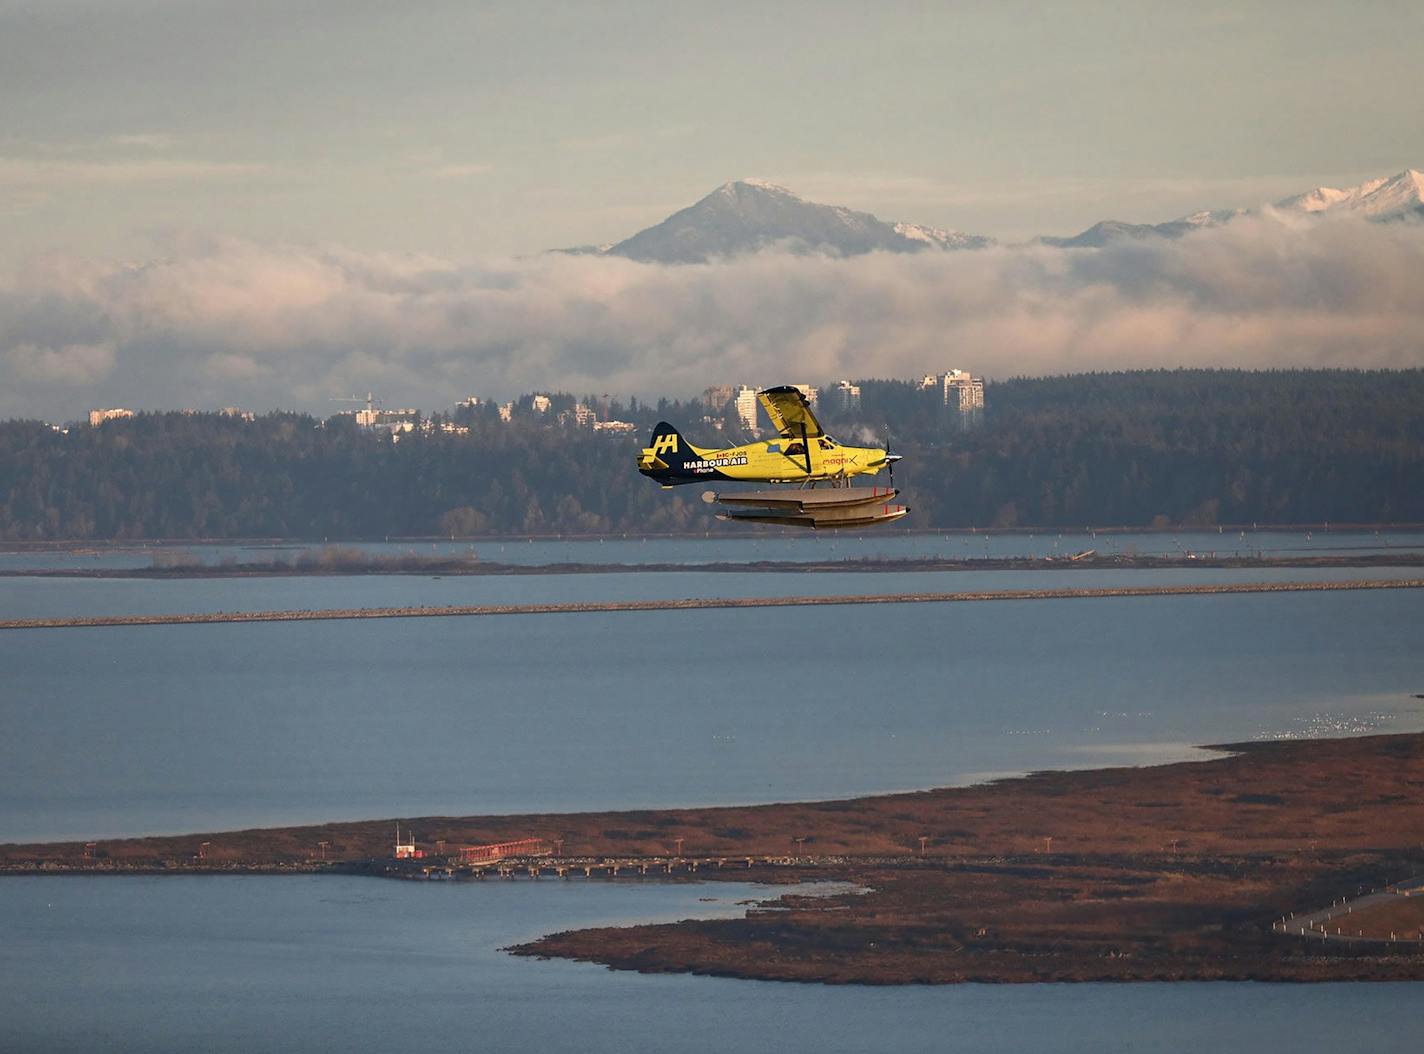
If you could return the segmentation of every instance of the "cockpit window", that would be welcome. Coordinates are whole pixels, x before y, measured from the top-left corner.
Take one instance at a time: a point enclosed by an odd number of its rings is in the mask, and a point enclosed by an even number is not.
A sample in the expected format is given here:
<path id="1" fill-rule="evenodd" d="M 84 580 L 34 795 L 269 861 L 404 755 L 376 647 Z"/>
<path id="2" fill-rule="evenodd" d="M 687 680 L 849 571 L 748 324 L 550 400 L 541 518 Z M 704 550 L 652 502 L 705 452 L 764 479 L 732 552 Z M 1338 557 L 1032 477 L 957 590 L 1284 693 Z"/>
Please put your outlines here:
<path id="1" fill-rule="evenodd" d="M 832 450 L 835 444 L 827 437 L 819 439 L 819 445 L 822 450 Z"/>

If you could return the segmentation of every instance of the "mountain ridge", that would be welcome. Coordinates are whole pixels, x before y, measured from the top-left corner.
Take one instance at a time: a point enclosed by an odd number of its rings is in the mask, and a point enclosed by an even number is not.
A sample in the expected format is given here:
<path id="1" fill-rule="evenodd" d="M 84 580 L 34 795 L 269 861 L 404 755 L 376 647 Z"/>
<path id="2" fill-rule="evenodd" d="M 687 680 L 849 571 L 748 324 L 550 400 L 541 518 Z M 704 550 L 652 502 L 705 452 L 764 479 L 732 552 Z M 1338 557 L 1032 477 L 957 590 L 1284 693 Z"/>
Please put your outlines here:
<path id="1" fill-rule="evenodd" d="M 923 225 L 884 221 L 870 213 L 805 200 L 783 186 L 764 180 L 748 178 L 725 183 L 692 205 L 675 212 L 666 219 L 608 247 L 582 246 L 560 251 L 589 255 L 617 256 L 642 262 L 688 264 L 747 254 L 775 247 L 795 253 L 852 256 L 874 251 L 913 252 L 980 248 L 993 243 L 988 237 Z"/>
<path id="2" fill-rule="evenodd" d="M 726 182 L 696 202 L 614 244 L 577 246 L 554 251 L 576 255 L 610 256 L 651 263 L 690 264 L 735 257 L 774 248 L 800 255 L 854 256 L 877 251 L 904 253 L 982 249 L 999 243 L 991 237 L 907 222 L 883 220 L 871 213 L 808 201 L 783 186 L 763 179 L 748 178 Z M 1246 216 L 1274 213 L 1312 217 L 1354 216 L 1381 223 L 1424 216 L 1424 172 L 1410 168 L 1393 176 L 1379 177 L 1346 189 L 1322 186 L 1251 209 L 1204 209 L 1161 223 L 1131 223 L 1107 218 L 1072 236 L 1039 236 L 1033 243 L 1064 249 L 1097 248 L 1126 241 L 1179 238 L 1196 230 L 1224 225 Z"/>
<path id="3" fill-rule="evenodd" d="M 1154 237 L 1177 238 L 1198 229 L 1220 226 L 1242 217 L 1272 212 L 1306 216 L 1351 215 L 1382 222 L 1396 221 L 1415 216 L 1424 218 L 1424 172 L 1411 168 L 1393 176 L 1379 177 L 1346 189 L 1320 186 L 1253 209 L 1201 210 L 1166 222 L 1153 224 L 1134 224 L 1105 219 L 1075 235 L 1064 237 L 1043 236 L 1035 240 L 1043 244 L 1063 248 L 1099 247 L 1116 241 L 1149 239 Z"/>

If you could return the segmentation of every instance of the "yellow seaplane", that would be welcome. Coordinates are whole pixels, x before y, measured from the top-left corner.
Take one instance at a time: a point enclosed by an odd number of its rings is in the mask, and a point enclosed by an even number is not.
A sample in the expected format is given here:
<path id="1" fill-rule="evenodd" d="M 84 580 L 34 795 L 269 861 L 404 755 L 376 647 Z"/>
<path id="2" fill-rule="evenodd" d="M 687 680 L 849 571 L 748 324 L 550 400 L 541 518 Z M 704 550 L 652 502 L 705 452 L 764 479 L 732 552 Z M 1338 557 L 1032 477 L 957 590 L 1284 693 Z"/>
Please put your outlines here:
<path id="1" fill-rule="evenodd" d="M 638 457 L 638 472 L 665 487 L 719 481 L 759 482 L 782 485 L 782 490 L 705 491 L 702 500 L 725 507 L 718 518 L 756 523 L 821 528 L 855 527 L 894 521 L 908 514 L 909 508 L 891 502 L 900 493 L 893 487 L 893 465 L 902 458 L 886 449 L 845 446 L 825 433 L 801 390 L 785 385 L 758 392 L 758 397 L 779 437 L 723 449 L 702 449 L 691 444 L 671 425 L 663 421 L 655 427 L 650 444 Z M 852 477 L 877 474 L 883 470 L 890 472 L 890 488 L 852 486 Z"/>

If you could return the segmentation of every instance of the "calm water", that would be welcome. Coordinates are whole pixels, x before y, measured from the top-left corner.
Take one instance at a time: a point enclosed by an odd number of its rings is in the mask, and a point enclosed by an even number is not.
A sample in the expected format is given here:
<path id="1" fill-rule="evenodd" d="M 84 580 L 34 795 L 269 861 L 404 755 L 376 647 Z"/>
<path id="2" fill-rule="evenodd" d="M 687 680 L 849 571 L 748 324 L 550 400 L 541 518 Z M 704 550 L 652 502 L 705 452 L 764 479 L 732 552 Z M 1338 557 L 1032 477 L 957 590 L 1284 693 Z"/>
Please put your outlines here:
<path id="1" fill-rule="evenodd" d="M 817 798 L 964 782 L 1002 771 L 1186 758 L 1191 745 L 1255 737 L 1424 728 L 1424 590 L 1387 592 L 1013 602 L 833 609 L 713 611 L 2 632 L 0 643 L 0 841 L 203 830 L 331 819 Z M 0 879 L 0 1050 L 260 1051 L 468 1046 L 593 1054 L 631 1049 L 843 1051 L 1415 1051 L 1415 985 L 1102 985 L 863 989 L 618 974 L 594 966 L 513 960 L 497 948 L 565 927 L 739 913 L 749 886 L 531 882 L 436 885 L 307 876 Z M 722 575 L 689 573 L 488 578 L 344 578 L 166 582 L 0 580 L 0 609 L 10 615 L 870 590 L 1017 588 L 1068 581 L 1093 585 L 1103 574 Z M 1238 580 L 1239 572 L 1113 572 L 1108 582 Z"/>
<path id="2" fill-rule="evenodd" d="M 624 1054 L 627 1050 L 866 1052 L 1080 1052 L 1205 1050 L 1273 1054 L 1310 1050 L 1385 1054 L 1418 1050 L 1417 987 L 1403 984 L 1311 985 L 1212 984 L 851 988 L 614 973 L 595 966 L 511 959 L 495 949 L 546 931 L 587 925 L 727 914 L 754 886 L 528 882 L 446 886 L 340 878 L 131 878 L 4 879 L 0 893 L 0 1049 L 21 1052 L 92 1050 L 149 1052 L 467 1049 Z"/>
<path id="3" fill-rule="evenodd" d="M 1374 592 L 531 616 L 497 618 L 7 631 L 0 634 L 0 841 L 101 837 L 357 818 L 813 799 L 960 783 L 1024 769 L 1142 762 L 1190 756 L 1190 745 L 1263 736 L 1416 728 L 1423 723 L 1424 591 Z"/>
<path id="4" fill-rule="evenodd" d="M 1092 548 L 1103 554 L 1179 555 L 1185 553 L 1320 555 L 1335 552 L 1424 552 L 1424 533 L 1398 530 L 1368 531 L 1312 530 L 1181 531 L 1177 532 L 911 533 L 889 529 L 864 533 L 749 530 L 745 533 L 701 538 L 621 538 L 562 540 L 451 542 L 341 543 L 341 548 L 356 548 L 375 555 L 475 556 L 486 561 L 517 564 L 580 563 L 679 563 L 692 565 L 726 561 L 793 561 L 877 558 L 945 557 L 950 558 L 1066 555 Z M 145 567 L 178 554 L 204 563 L 257 562 L 292 559 L 304 551 L 320 549 L 321 545 L 287 544 L 279 545 L 176 545 L 62 552 L 0 551 L 0 570 L 60 567 Z"/>
<path id="5" fill-rule="evenodd" d="M 916 592 L 958 592 L 1246 582 L 1301 582 L 1424 577 L 1424 567 L 1222 569 L 1205 567 L 1188 569 L 900 572 L 732 572 L 690 571 L 494 576 L 361 575 L 179 580 L 0 578 L 0 618 L 407 606 L 427 606 L 793 595 L 829 595 Z"/>

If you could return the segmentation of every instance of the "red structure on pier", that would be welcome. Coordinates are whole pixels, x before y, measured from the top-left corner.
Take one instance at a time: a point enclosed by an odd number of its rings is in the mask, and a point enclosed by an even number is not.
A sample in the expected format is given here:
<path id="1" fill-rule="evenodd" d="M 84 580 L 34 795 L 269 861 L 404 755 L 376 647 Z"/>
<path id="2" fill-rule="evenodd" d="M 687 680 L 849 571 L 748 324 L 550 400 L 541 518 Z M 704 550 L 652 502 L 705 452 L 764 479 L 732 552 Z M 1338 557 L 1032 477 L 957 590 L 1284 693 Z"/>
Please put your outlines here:
<path id="1" fill-rule="evenodd" d="M 500 843 L 459 847 L 457 853 L 459 862 L 465 864 L 489 862 L 512 856 L 546 856 L 551 854 L 551 848 L 546 840 L 539 838 L 527 838 Z"/>

